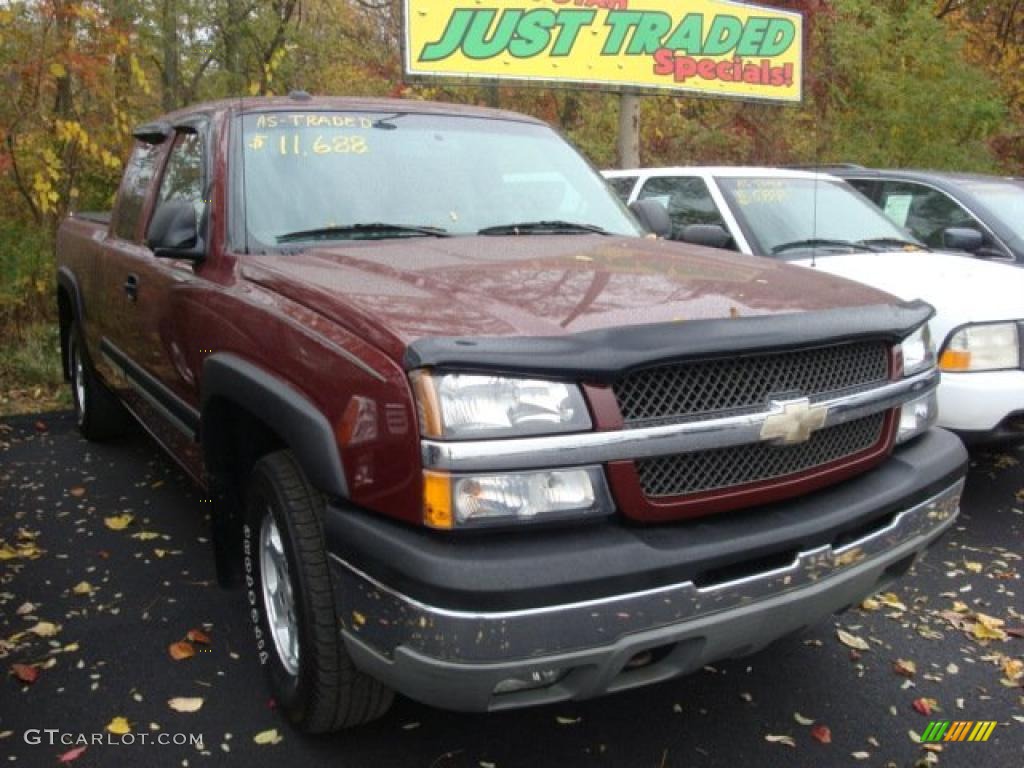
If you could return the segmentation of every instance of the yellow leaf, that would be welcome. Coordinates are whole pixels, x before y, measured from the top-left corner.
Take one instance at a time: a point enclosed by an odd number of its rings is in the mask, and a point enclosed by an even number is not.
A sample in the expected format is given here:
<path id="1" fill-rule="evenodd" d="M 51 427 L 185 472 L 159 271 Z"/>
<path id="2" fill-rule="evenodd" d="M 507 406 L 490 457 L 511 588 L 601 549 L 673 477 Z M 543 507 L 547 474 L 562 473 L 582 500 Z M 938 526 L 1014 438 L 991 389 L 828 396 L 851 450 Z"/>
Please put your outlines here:
<path id="1" fill-rule="evenodd" d="M 73 593 L 79 595 L 91 595 L 95 588 L 87 581 L 81 581 L 72 588 Z"/>
<path id="2" fill-rule="evenodd" d="M 863 639 L 841 629 L 837 629 L 837 635 L 840 641 L 845 645 L 856 650 L 862 651 L 866 651 L 870 649 L 869 644 Z"/>
<path id="3" fill-rule="evenodd" d="M 131 538 L 136 539 L 143 541 L 147 541 L 159 538 L 160 534 L 154 532 L 148 531 L 141 531 L 131 535 Z"/>
<path id="4" fill-rule="evenodd" d="M 203 705 L 204 699 L 200 697 L 176 697 L 168 700 L 168 706 L 173 710 L 184 713 L 193 713 L 198 711 Z"/>
<path id="5" fill-rule="evenodd" d="M 891 593 L 886 593 L 878 596 L 879 601 L 888 607 L 890 607 L 900 611 L 906 611 L 907 609 L 906 605 L 902 603 L 898 595 Z"/>
<path id="6" fill-rule="evenodd" d="M 253 738 L 254 742 L 259 745 L 271 745 L 279 743 L 284 739 L 276 729 L 269 729 L 256 734 Z"/>
<path id="7" fill-rule="evenodd" d="M 977 622 L 990 629 L 997 629 L 1005 625 L 1005 621 L 997 618 L 986 615 L 978 612 L 975 616 Z"/>
<path id="8" fill-rule="evenodd" d="M 1003 671 L 1007 679 L 1013 681 L 1017 681 L 1024 677 L 1024 663 L 1020 660 L 1007 658 L 1003 664 Z"/>
<path id="9" fill-rule="evenodd" d="M 984 568 L 983 564 L 979 562 L 968 561 L 964 561 L 965 568 L 969 571 L 973 573 L 977 574 L 982 572 Z"/>
<path id="10" fill-rule="evenodd" d="M 52 62 L 49 67 L 49 72 L 56 78 L 61 78 L 66 76 L 67 72 L 65 68 L 62 63 L 56 62 Z"/>
<path id="11" fill-rule="evenodd" d="M 124 513 L 116 516 L 106 517 L 104 520 L 105 525 L 112 530 L 124 530 L 134 519 L 134 515 L 128 513 Z"/>
<path id="12" fill-rule="evenodd" d="M 1003 631 L 997 627 L 991 627 L 979 622 L 973 626 L 971 630 L 974 637 L 980 640 L 997 640 L 1004 641 L 1008 639 L 1008 635 Z"/>
<path id="13" fill-rule="evenodd" d="M 119 716 L 112 718 L 110 723 L 107 724 L 106 729 L 109 733 L 116 735 L 123 735 L 131 733 L 131 727 L 126 718 Z"/>
<path id="14" fill-rule="evenodd" d="M 59 632 L 59 626 L 47 621 L 41 621 L 26 631 L 35 634 L 40 637 L 51 637 L 55 635 Z"/>

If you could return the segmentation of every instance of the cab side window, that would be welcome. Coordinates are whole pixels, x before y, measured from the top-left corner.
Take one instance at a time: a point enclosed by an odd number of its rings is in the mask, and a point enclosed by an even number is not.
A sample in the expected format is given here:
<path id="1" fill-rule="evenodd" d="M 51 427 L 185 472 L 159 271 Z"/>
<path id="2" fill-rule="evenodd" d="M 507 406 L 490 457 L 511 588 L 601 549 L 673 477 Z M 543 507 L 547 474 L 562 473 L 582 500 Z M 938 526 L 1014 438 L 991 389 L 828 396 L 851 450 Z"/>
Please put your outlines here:
<path id="1" fill-rule="evenodd" d="M 126 168 L 112 219 L 112 229 L 113 235 L 123 240 L 134 241 L 149 187 L 154 175 L 162 146 L 141 142 L 136 143 L 131 157 Z"/>
<path id="2" fill-rule="evenodd" d="M 906 182 L 885 182 L 882 186 L 878 204 L 897 225 L 907 228 L 920 240 L 930 247 L 942 249 L 943 245 L 943 231 L 949 228 L 969 228 L 984 232 L 982 228 L 968 212 L 946 194 L 930 187 Z"/>
<path id="3" fill-rule="evenodd" d="M 202 221 L 206 208 L 205 175 L 205 165 L 202 138 L 195 132 L 179 132 L 175 138 L 160 186 L 157 203 L 158 207 L 168 202 L 176 201 L 191 202 L 195 207 L 198 221 Z"/>
<path id="4" fill-rule="evenodd" d="M 650 178 L 644 185 L 639 195 L 639 199 L 653 199 L 661 203 L 666 207 L 673 225 L 672 239 L 681 239 L 683 232 L 688 226 L 696 224 L 726 226 L 704 180 L 696 177 Z"/>
<path id="5" fill-rule="evenodd" d="M 624 203 L 628 203 L 638 177 L 616 177 L 605 179 L 614 192 L 620 199 Z"/>

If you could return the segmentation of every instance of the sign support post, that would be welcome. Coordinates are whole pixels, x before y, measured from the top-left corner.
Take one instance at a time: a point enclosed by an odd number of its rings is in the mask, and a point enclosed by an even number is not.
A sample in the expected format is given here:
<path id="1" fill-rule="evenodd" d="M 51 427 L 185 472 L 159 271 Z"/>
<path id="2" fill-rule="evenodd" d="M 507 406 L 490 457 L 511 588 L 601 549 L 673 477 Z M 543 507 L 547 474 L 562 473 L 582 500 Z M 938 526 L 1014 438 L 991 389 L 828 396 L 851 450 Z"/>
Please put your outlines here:
<path id="1" fill-rule="evenodd" d="M 641 167 L 640 148 L 640 97 L 634 93 L 624 92 L 620 94 L 619 115 L 618 158 L 619 169 L 632 169 Z"/>

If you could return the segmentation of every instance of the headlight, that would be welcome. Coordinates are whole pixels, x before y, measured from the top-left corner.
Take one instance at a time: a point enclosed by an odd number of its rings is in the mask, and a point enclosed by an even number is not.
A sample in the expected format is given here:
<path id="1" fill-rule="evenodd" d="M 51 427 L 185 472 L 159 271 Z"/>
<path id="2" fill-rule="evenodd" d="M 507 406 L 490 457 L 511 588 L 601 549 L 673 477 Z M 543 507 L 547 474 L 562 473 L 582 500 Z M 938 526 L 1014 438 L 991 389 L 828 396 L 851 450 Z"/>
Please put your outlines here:
<path id="1" fill-rule="evenodd" d="M 576 385 L 549 381 L 521 379 L 471 374 L 435 374 L 425 371 L 417 371 L 411 377 L 417 400 L 422 435 L 430 438 L 460 440 L 542 435 L 590 430 L 591 422 L 582 394 Z"/>
<path id="2" fill-rule="evenodd" d="M 902 444 L 927 431 L 937 422 L 938 414 L 938 402 L 937 393 L 934 391 L 921 398 L 904 404 L 901 409 L 899 427 L 896 442 Z"/>
<path id="3" fill-rule="evenodd" d="M 910 376 L 934 367 L 936 359 L 935 349 L 929 325 L 925 324 L 902 342 L 902 351 L 904 370 L 904 376 Z"/>
<path id="4" fill-rule="evenodd" d="M 964 327 L 953 335 L 945 347 L 941 359 L 940 366 L 943 371 L 960 372 L 1003 370 L 1019 368 L 1021 363 L 1019 329 L 1017 323 L 1001 323 L 997 324 L 972 325 Z"/>
<path id="5" fill-rule="evenodd" d="M 477 527 L 500 524 L 542 522 L 607 514 L 613 509 L 602 469 L 598 467 L 579 468 L 485 475 L 460 476 L 428 471 L 424 473 L 424 523 L 432 528 L 444 529 Z"/>

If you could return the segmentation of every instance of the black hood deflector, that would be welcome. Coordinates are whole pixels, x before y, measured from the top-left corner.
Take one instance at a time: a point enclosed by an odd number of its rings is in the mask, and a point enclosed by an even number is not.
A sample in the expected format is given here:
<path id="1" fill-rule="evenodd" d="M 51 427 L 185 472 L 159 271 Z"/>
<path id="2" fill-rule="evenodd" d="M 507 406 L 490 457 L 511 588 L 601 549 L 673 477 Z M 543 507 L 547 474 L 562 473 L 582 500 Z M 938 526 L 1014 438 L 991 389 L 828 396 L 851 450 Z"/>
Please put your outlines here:
<path id="1" fill-rule="evenodd" d="M 609 383 L 631 371 L 670 362 L 823 346 L 874 339 L 895 343 L 903 340 L 934 315 L 934 309 L 922 300 L 883 305 L 768 316 L 678 322 L 604 329 L 554 337 L 439 337 L 418 339 L 408 346 L 403 363 L 406 369 L 430 368 L 528 375 L 544 378 Z"/>

